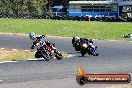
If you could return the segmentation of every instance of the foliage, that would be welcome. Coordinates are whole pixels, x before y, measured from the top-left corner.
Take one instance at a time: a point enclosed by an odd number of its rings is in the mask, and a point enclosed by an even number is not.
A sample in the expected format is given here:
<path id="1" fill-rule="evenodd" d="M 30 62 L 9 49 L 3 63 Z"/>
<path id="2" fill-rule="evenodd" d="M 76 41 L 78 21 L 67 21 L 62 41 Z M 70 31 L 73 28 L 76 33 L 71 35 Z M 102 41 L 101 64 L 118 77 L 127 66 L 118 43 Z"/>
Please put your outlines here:
<path id="1" fill-rule="evenodd" d="M 47 0 L 0 0 L 0 13 L 13 14 L 36 14 L 41 15 L 42 14 L 46 14 L 47 8 L 46 9 Z"/>

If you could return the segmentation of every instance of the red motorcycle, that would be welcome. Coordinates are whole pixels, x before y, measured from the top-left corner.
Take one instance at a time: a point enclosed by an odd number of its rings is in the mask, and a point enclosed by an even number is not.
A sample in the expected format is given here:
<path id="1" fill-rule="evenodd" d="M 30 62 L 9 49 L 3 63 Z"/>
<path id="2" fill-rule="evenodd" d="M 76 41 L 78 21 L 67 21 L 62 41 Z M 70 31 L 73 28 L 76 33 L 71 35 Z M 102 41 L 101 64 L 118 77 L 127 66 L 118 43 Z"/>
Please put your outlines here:
<path id="1" fill-rule="evenodd" d="M 47 45 L 43 45 L 38 48 L 37 47 L 37 51 L 35 55 L 35 58 L 43 58 L 48 61 L 54 57 L 55 57 L 59 60 L 61 60 L 63 58 L 62 53 L 55 48 L 55 44 L 50 44 L 52 45 L 45 44 Z"/>

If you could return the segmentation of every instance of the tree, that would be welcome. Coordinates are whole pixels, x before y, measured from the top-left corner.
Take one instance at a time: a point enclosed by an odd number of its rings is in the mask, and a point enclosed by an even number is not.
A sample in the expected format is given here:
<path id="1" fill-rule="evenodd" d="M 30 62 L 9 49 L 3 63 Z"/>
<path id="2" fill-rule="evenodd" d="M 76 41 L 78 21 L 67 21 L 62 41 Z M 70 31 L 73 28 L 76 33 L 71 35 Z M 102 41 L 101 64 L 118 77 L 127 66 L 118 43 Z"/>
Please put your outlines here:
<path id="1" fill-rule="evenodd" d="M 46 6 L 47 2 L 47 0 L 0 0 L 0 12 L 10 14 L 8 13 L 12 14 L 10 13 L 18 14 L 22 14 L 20 13 L 27 14 L 28 13 L 35 14 L 39 15 L 44 14 L 48 11 Z"/>

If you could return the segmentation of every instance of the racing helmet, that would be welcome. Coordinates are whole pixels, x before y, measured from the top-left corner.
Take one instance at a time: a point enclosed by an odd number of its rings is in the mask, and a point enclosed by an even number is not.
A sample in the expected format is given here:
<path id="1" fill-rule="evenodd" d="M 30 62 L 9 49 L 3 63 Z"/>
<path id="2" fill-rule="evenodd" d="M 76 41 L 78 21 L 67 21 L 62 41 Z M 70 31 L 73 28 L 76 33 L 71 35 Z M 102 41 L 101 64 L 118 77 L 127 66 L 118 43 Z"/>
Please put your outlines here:
<path id="1" fill-rule="evenodd" d="M 80 37 L 75 37 L 75 41 L 79 41 L 80 39 Z"/>
<path id="2" fill-rule="evenodd" d="M 29 38 L 32 39 L 34 39 L 32 38 L 36 35 L 35 34 L 34 32 L 30 32 L 29 34 Z"/>

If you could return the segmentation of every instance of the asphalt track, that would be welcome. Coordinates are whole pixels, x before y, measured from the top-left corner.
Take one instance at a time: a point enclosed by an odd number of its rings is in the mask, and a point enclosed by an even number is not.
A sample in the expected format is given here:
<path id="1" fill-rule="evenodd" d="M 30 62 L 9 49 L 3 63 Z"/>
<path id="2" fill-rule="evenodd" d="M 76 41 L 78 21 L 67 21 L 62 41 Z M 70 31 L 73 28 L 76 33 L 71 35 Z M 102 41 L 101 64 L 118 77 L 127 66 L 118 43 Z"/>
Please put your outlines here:
<path id="1" fill-rule="evenodd" d="M 0 88 L 63 88 L 79 88 L 81 87 L 77 84 L 75 79 L 76 75 L 77 68 L 81 65 L 87 72 L 88 73 L 132 73 L 132 44 L 131 42 L 119 41 L 104 41 L 98 40 L 94 41 L 98 48 L 100 55 L 97 57 L 87 55 L 84 57 L 80 57 L 82 56 L 73 49 L 71 42 L 71 38 L 46 38 L 46 40 L 50 40 L 52 42 L 56 43 L 56 47 L 60 50 L 64 50 L 76 56 L 71 57 L 63 58 L 65 59 L 59 61 L 57 60 L 46 61 L 42 60 L 33 60 L 21 61 L 10 63 L 0 63 Z M 12 35 L 0 35 L 0 48 L 24 49 L 30 49 L 31 43 L 31 42 L 28 37 L 24 36 Z M 87 84 L 89 85 L 84 85 L 83 88 L 101 88 L 106 87 L 111 85 L 103 84 Z"/>

